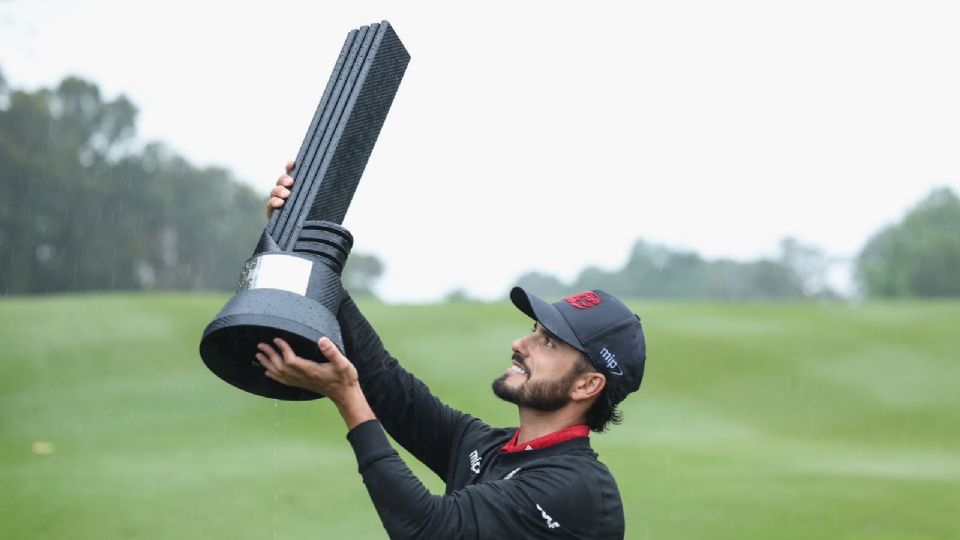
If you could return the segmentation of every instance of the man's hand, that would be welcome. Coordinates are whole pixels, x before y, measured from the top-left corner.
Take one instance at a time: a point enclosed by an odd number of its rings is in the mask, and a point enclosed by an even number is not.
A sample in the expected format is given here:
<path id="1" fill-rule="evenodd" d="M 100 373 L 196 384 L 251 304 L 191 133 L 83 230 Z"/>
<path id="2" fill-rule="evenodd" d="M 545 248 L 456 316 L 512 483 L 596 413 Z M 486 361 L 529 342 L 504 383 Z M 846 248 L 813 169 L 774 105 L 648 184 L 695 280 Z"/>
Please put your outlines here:
<path id="1" fill-rule="evenodd" d="M 270 197 L 267 203 L 267 218 L 269 219 L 274 211 L 282 207 L 291 193 L 290 189 L 294 185 L 294 180 L 289 174 L 292 170 L 295 163 L 291 161 L 286 164 L 286 173 L 278 178 L 276 185 L 270 192 Z"/>
<path id="2" fill-rule="evenodd" d="M 263 343 L 258 344 L 257 359 L 266 370 L 266 376 L 282 384 L 307 389 L 324 395 L 333 401 L 350 429 L 363 422 L 375 418 L 360 388 L 357 370 L 353 365 L 337 348 L 329 338 L 323 337 L 318 341 L 318 347 L 329 363 L 318 363 L 299 357 L 283 339 L 277 338 L 273 340 L 276 349 L 269 344 Z"/>

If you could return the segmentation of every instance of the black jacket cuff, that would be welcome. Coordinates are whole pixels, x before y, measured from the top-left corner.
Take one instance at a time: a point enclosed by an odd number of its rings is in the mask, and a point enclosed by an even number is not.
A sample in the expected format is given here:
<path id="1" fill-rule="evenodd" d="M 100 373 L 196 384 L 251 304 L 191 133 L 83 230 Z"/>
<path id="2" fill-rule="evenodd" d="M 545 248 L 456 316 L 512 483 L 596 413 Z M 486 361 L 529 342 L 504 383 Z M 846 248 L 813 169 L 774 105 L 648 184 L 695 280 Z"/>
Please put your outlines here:
<path id="1" fill-rule="evenodd" d="M 353 448 L 357 461 L 360 473 L 377 460 L 396 454 L 389 442 L 379 420 L 373 419 L 359 424 L 347 433 L 347 438 Z"/>

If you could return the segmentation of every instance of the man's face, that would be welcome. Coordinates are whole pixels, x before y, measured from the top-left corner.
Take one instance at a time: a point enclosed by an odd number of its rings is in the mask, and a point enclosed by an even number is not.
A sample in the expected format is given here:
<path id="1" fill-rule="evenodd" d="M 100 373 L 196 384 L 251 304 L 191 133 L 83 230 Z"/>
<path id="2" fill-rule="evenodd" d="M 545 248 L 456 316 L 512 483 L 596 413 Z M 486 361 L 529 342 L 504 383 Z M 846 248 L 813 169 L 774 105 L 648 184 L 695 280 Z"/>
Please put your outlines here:
<path id="1" fill-rule="evenodd" d="M 500 398 L 519 406 L 546 412 L 557 410 L 570 402 L 570 391 L 576 379 L 581 373 L 576 367 L 581 353 L 545 330 L 540 324 L 536 323 L 531 333 L 513 342 L 513 363 L 506 373 L 493 382 L 493 391 Z"/>

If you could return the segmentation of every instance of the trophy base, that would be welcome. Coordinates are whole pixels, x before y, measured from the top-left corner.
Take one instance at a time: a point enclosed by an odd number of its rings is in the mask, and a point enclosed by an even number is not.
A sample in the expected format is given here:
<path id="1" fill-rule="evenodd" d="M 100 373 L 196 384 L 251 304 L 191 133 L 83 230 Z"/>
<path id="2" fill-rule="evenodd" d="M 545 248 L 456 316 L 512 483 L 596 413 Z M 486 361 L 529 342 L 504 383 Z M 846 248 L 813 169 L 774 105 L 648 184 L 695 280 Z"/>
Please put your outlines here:
<path id="1" fill-rule="evenodd" d="M 318 349 L 317 341 L 324 336 L 330 338 L 343 351 L 343 344 L 336 318 L 321 304 L 303 296 L 277 289 L 251 289 L 235 295 L 206 328 L 200 346 L 200 354 L 206 366 L 224 381 L 245 391 L 264 397 L 292 401 L 315 400 L 324 396 L 311 391 L 284 385 L 266 377 L 265 370 L 255 358 L 258 343 L 270 343 L 277 337 L 284 339 L 298 356 L 320 363 L 327 362 Z"/>

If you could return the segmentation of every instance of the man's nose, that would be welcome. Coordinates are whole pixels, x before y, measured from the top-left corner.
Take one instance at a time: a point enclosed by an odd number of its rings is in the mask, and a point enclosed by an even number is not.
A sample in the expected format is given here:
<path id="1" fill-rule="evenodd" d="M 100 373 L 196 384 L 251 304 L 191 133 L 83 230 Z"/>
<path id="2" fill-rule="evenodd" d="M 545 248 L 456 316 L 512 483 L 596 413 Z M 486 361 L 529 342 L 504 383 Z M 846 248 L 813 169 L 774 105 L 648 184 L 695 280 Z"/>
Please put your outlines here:
<path id="1" fill-rule="evenodd" d="M 526 354 L 528 347 L 528 341 L 531 336 L 527 335 L 516 339 L 512 343 L 512 348 L 513 352 L 518 353 L 525 357 L 529 355 Z"/>

